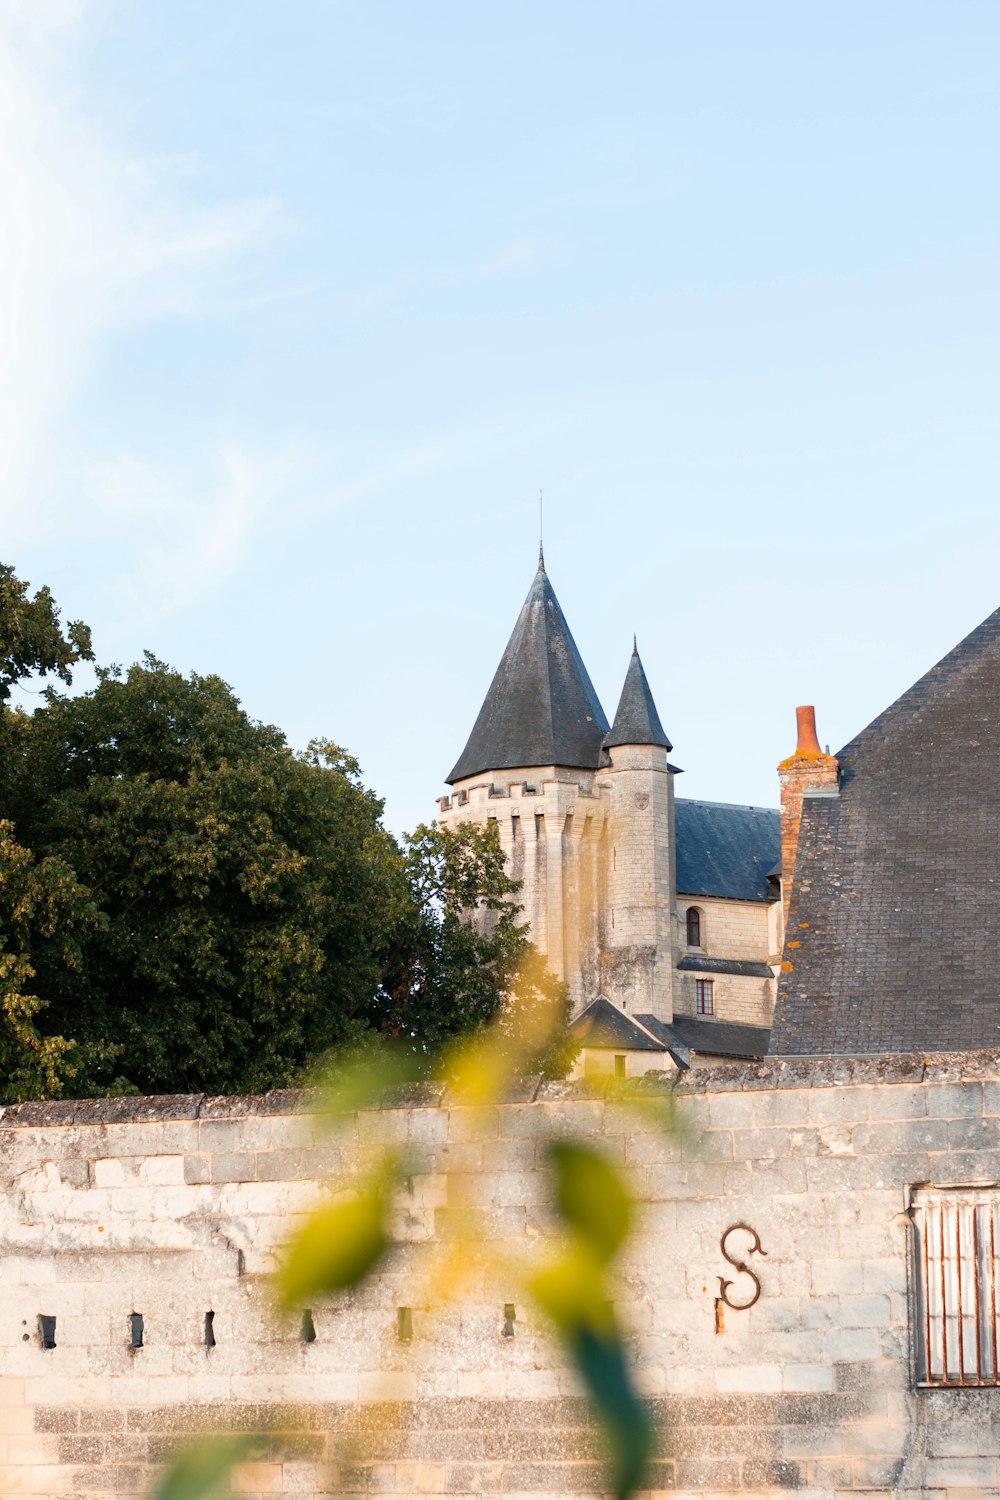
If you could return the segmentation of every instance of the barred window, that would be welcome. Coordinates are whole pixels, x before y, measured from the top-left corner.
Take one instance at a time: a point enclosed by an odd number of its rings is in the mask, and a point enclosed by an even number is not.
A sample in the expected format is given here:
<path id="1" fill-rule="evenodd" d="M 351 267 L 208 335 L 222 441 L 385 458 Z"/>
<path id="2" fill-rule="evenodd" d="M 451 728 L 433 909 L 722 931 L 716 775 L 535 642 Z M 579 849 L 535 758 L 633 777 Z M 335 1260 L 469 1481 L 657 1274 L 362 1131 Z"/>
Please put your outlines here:
<path id="1" fill-rule="evenodd" d="M 712 1016 L 714 1012 L 713 980 L 696 980 L 696 1007 L 698 1015 Z"/>
<path id="2" fill-rule="evenodd" d="M 915 1345 L 918 1384 L 932 1386 L 997 1386 L 1000 1382 L 998 1371 L 998 1343 L 1000 1335 L 997 1312 L 997 1251 L 1000 1246 L 1000 1186 L 962 1189 L 914 1189 L 910 1209 L 914 1232 Z"/>

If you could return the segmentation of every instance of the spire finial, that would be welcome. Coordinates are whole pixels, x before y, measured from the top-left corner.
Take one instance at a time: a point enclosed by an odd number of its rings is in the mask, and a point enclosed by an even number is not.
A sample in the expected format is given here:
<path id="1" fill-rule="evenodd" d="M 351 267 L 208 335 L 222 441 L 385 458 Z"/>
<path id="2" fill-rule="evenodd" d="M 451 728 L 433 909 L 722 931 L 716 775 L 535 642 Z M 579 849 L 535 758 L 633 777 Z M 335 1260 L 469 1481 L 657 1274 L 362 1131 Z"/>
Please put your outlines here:
<path id="1" fill-rule="evenodd" d="M 545 569 L 543 543 L 543 492 L 540 487 L 539 494 L 539 568 L 543 573 Z"/>
<path id="2" fill-rule="evenodd" d="M 633 641 L 633 655 L 638 656 L 637 643 L 637 637 L 634 632 Z"/>

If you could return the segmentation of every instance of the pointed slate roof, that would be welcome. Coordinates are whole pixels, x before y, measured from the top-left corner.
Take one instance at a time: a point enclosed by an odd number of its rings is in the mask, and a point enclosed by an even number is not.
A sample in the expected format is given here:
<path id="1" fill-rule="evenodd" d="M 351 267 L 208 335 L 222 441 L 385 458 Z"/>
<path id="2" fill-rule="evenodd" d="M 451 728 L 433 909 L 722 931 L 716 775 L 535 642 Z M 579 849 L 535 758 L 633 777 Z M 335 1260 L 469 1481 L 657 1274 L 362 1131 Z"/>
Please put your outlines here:
<path id="1" fill-rule="evenodd" d="M 549 765 L 596 770 L 600 763 L 603 737 L 608 731 L 607 720 L 545 571 L 544 559 L 540 556 L 538 570 L 465 749 L 447 779 L 449 784 L 492 770 Z"/>
<path id="2" fill-rule="evenodd" d="M 782 973 L 771 1041 L 772 1054 L 925 1053 L 1000 1046 L 1000 686 L 1000 614 L 998 610 L 838 753 L 841 787 L 804 798 Z"/>
<path id="3" fill-rule="evenodd" d="M 607 748 L 629 744 L 660 746 L 669 752 L 673 747 L 662 727 L 635 642 L 613 726 L 604 739 Z"/>

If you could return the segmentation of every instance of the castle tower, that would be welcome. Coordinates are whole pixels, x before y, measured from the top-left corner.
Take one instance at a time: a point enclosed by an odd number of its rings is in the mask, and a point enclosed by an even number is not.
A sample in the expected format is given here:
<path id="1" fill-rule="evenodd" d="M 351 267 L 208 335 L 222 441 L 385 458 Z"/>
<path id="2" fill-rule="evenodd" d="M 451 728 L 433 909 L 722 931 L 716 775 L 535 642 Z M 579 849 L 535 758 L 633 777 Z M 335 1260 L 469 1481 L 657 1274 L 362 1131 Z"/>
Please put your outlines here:
<path id="1" fill-rule="evenodd" d="M 522 882 L 520 899 L 533 939 L 553 972 L 567 980 L 574 1010 L 590 1003 L 600 991 L 599 916 L 605 902 L 608 801 L 597 786 L 609 725 L 553 590 L 540 553 L 538 569 L 465 748 L 448 778 L 454 793 L 438 801 L 441 825 L 495 819 L 512 876 Z"/>
<path id="2" fill-rule="evenodd" d="M 601 773 L 601 783 L 610 792 L 609 859 L 606 875 L 606 904 L 601 936 L 602 994 L 631 1013 L 648 1013 L 672 1021 L 673 936 L 675 915 L 675 883 L 673 771 L 666 757 L 672 746 L 662 726 L 635 644 L 613 725 L 604 741 L 607 762 Z"/>

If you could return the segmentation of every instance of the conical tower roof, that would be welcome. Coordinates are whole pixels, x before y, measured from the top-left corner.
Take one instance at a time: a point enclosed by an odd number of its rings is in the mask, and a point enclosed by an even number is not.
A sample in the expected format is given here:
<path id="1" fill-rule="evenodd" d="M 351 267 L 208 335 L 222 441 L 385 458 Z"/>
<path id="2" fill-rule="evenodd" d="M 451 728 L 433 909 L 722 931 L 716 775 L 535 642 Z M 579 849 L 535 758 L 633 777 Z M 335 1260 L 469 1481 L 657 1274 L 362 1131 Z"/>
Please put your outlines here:
<path id="1" fill-rule="evenodd" d="M 604 742 L 608 748 L 627 744 L 657 746 L 669 751 L 673 748 L 663 728 L 634 642 L 633 652 L 626 676 L 614 723 Z"/>
<path id="2" fill-rule="evenodd" d="M 538 570 L 463 753 L 447 779 L 449 784 L 492 770 L 551 765 L 570 768 L 598 769 L 604 736 L 608 730 L 607 720 L 548 578 L 541 554 Z"/>

